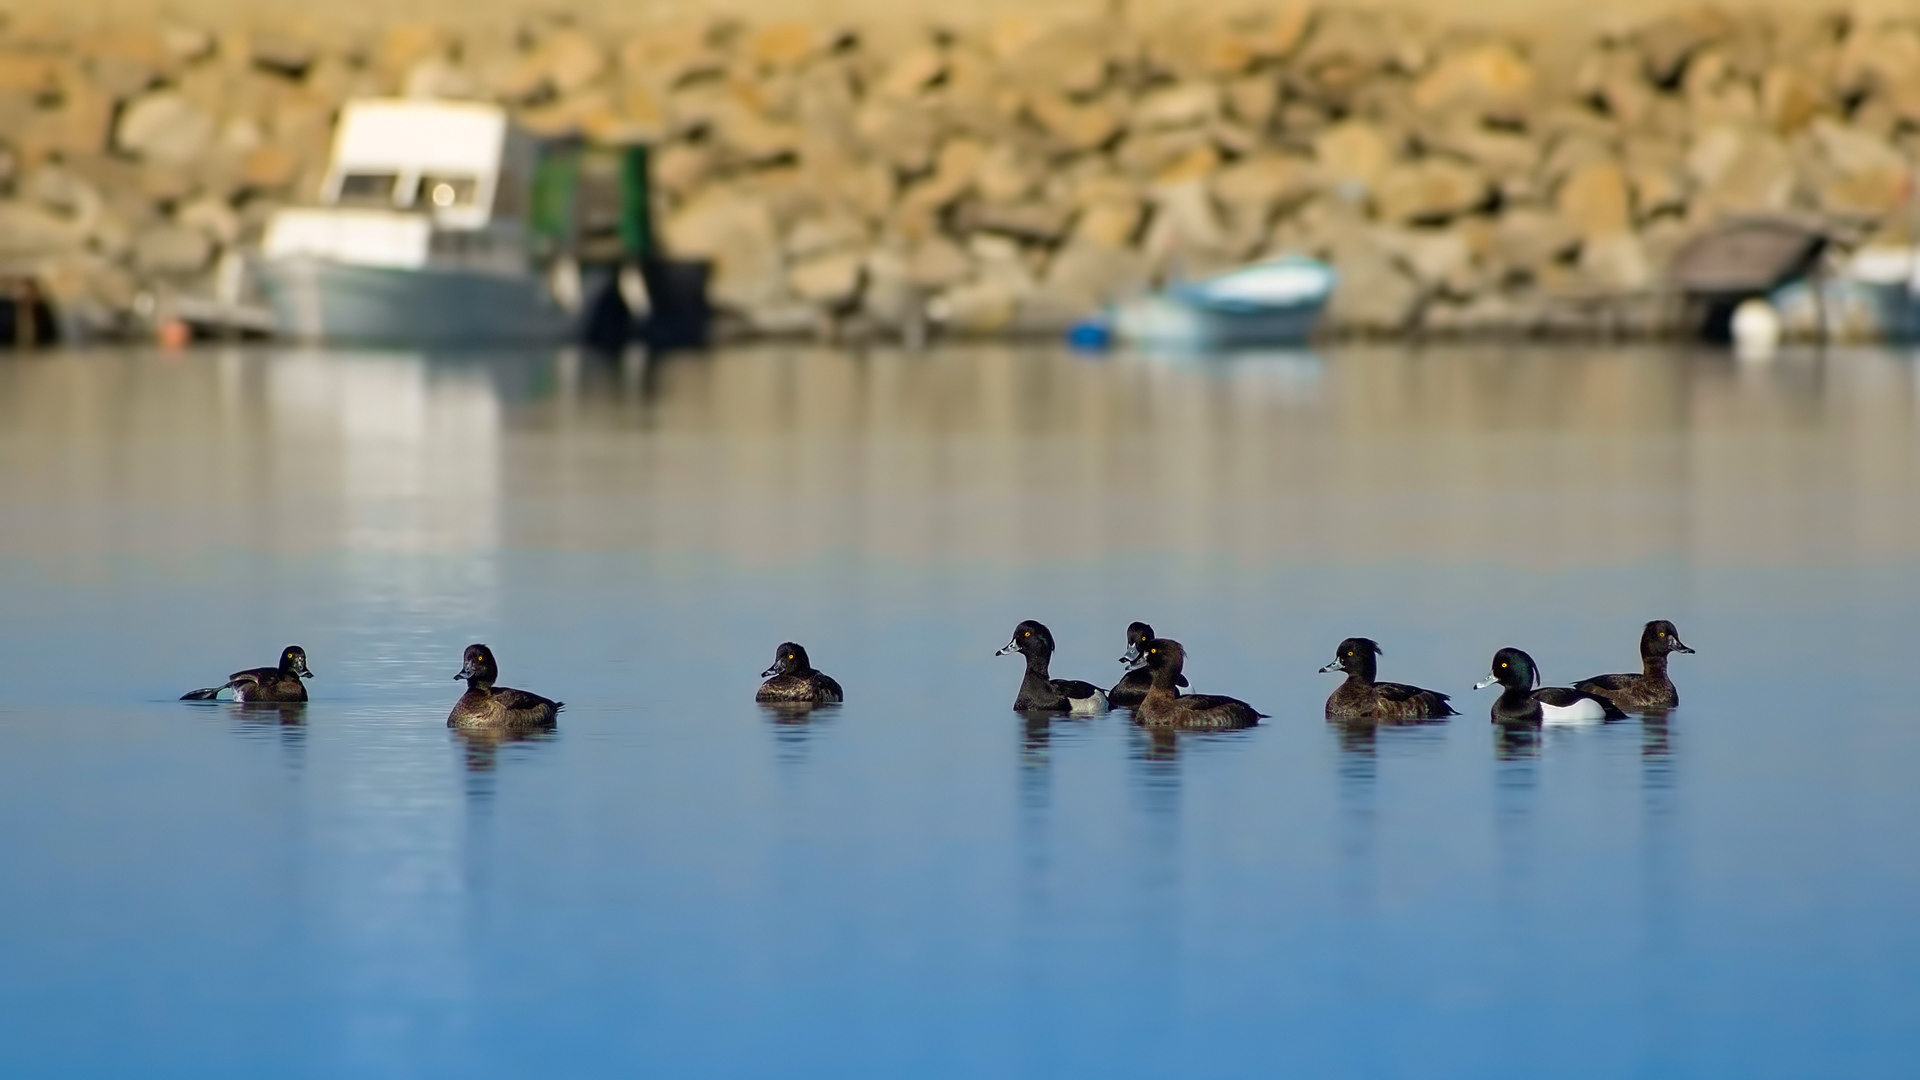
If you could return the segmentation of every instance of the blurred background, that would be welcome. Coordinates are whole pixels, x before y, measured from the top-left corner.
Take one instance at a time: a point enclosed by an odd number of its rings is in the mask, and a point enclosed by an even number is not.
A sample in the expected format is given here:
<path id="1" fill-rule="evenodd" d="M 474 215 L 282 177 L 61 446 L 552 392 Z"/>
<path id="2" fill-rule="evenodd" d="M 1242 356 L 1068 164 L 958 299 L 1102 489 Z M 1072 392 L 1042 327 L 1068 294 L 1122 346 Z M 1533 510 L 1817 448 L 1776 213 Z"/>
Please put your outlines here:
<path id="1" fill-rule="evenodd" d="M 1920 584 L 1920 331 L 1911 161 L 1920 131 L 1920 22 L 1900 6 L 1614 4 L 978 5 L 962 13 L 875 5 L 222 4 L 9 4 L 0 31 L 0 911 L 0 1075 L 13 1076 L 833 1075 L 990 1076 L 1912 1076 L 1920 1059 L 1920 862 L 1911 857 L 1920 751 L 1908 670 Z M 1023 618 L 1051 627 L 1053 676 L 1111 684 L 1133 619 L 1185 644 L 1193 690 L 1245 698 L 1268 717 L 1242 733 L 1149 732 L 1126 709 L 1088 718 L 1014 713 L 1021 664 L 993 654 Z M 1501 646 L 1528 649 L 1550 685 L 1635 668 L 1647 620 L 1671 619 L 1697 653 L 1672 658 L 1681 706 L 1581 728 L 1500 728 L 1475 684 Z M 1459 716 L 1411 726 L 1326 719 L 1335 644 L 1357 634 L 1382 644 L 1381 676 L 1449 693 Z M 567 702 L 553 732 L 449 731 L 463 647 L 489 643 L 505 683 Z M 179 700 L 296 643 L 310 655 L 310 702 L 282 709 Z M 791 639 L 848 691 L 843 705 L 796 713 L 754 704 L 770 651 Z"/>

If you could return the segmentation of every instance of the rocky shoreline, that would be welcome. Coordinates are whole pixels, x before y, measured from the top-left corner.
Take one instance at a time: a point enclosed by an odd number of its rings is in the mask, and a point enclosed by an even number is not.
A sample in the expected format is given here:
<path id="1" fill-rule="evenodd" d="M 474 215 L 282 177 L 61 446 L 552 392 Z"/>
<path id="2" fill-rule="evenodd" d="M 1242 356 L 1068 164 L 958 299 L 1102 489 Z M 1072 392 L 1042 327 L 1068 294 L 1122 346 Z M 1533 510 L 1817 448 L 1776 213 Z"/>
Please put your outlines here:
<path id="1" fill-rule="evenodd" d="M 1725 215 L 1758 211 L 1805 213 L 1845 237 L 1908 236 L 1911 162 L 1920 130 L 1920 20 L 1882 21 L 1831 11 L 1729 14 L 1705 8 L 1603 33 L 1523 31 L 1423 23 L 1408 15 L 1283 4 L 1243 16 L 1196 13 L 1149 25 L 1005 18 L 975 29 L 704 23 L 620 31 L 546 20 L 495 33 L 404 24 L 367 34 L 218 31 L 172 24 L 83 31 L 15 21 L 0 31 L 0 274 L 32 277 L 74 327 L 103 336 L 147 333 L 157 297 L 206 292 L 223 253 L 247 249 L 272 208 L 312 197 L 338 104 L 351 96 L 396 94 L 497 99 L 539 132 L 652 143 L 660 234 L 673 253 L 714 260 L 713 297 L 740 333 L 861 336 L 932 323 L 960 335 L 1051 332 L 1116 294 L 1286 251 L 1327 257 L 1341 272 L 1329 332 L 1374 335 L 1670 334 L 1680 327 L 1660 272 L 1679 243 Z"/>

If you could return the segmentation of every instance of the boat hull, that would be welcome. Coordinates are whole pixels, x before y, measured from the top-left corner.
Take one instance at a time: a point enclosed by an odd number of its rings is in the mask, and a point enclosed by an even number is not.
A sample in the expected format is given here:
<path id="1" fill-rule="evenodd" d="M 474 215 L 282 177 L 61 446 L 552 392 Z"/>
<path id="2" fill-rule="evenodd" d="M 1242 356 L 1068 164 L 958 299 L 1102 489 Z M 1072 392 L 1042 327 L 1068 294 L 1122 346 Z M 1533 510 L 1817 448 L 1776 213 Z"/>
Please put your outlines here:
<path id="1" fill-rule="evenodd" d="M 402 268 L 354 265 L 307 257 L 262 260 L 255 266 L 259 287 L 272 310 L 278 334 L 301 341 L 365 344 L 448 345 L 498 343 L 531 344 L 562 342 L 578 338 L 584 326 L 581 314 L 564 310 L 538 278 L 458 268 Z M 585 273 L 582 281 L 583 311 L 591 310 L 591 299 L 610 283 L 606 274 Z"/>
<path id="2" fill-rule="evenodd" d="M 1324 300 L 1291 306 L 1239 311 L 1222 311 L 1196 305 L 1171 296 L 1147 296 L 1119 305 L 1114 314 L 1114 330 L 1117 337 L 1137 344 L 1192 349 L 1212 350 L 1300 344 L 1309 340 L 1325 305 Z"/>

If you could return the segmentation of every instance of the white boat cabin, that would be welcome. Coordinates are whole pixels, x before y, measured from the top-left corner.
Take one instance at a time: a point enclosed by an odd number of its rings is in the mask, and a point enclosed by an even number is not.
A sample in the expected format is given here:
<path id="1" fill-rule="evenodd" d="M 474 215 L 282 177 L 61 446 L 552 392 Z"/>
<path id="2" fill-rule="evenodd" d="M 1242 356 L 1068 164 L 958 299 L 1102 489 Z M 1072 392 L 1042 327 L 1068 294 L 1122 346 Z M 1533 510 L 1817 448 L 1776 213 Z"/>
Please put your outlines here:
<path id="1" fill-rule="evenodd" d="M 267 226 L 261 253 L 268 259 L 307 257 L 350 264 L 396 268 L 420 268 L 431 264 L 523 274 L 528 270 L 530 197 L 540 152 L 540 140 L 511 124 L 504 110 L 489 104 L 453 101 L 378 99 L 349 102 L 341 112 L 317 207 L 277 211 Z"/>

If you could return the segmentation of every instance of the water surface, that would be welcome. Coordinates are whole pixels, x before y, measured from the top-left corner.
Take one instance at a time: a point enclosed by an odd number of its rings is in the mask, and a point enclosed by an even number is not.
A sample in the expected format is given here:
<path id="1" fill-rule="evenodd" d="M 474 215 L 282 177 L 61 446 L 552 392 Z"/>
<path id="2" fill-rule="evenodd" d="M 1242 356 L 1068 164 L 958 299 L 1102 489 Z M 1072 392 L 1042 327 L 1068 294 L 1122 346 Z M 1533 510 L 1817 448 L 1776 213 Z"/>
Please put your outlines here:
<path id="1" fill-rule="evenodd" d="M 1920 585 L 1920 373 L 1906 356 L 1855 352 L 1745 366 L 1723 356 L 1628 350 L 1346 351 L 1175 362 L 973 347 L 922 354 L 769 348 L 682 359 L 231 351 L 58 353 L 0 365 L 0 1073 L 9 1076 L 1698 1076 L 1911 1076 L 1920 1065 L 1919 788 L 1920 736 L 1909 670 Z M 1033 724 L 1010 712 L 1019 663 L 991 656 L 1020 618 L 1045 620 L 1061 643 L 1055 674 L 1110 682 L 1132 618 L 1185 642 L 1196 689 L 1245 697 L 1274 717 L 1246 734 L 1154 740 L 1117 715 Z M 1552 682 L 1630 668 L 1641 622 L 1670 617 L 1700 653 L 1673 662 L 1685 704 L 1671 716 L 1502 740 L 1471 687 L 1500 645 L 1528 648 Z M 1344 730 L 1320 718 L 1334 643 L 1355 634 L 1383 643 L 1382 675 L 1454 692 L 1464 715 L 1440 726 Z M 556 735 L 508 744 L 464 741 L 444 728 L 463 645 L 490 642 L 510 683 L 568 701 Z M 175 696 L 304 644 L 317 675 L 304 711 L 188 705 Z M 790 637 L 849 689 L 845 707 L 796 718 L 753 706 L 755 676 Z"/>

